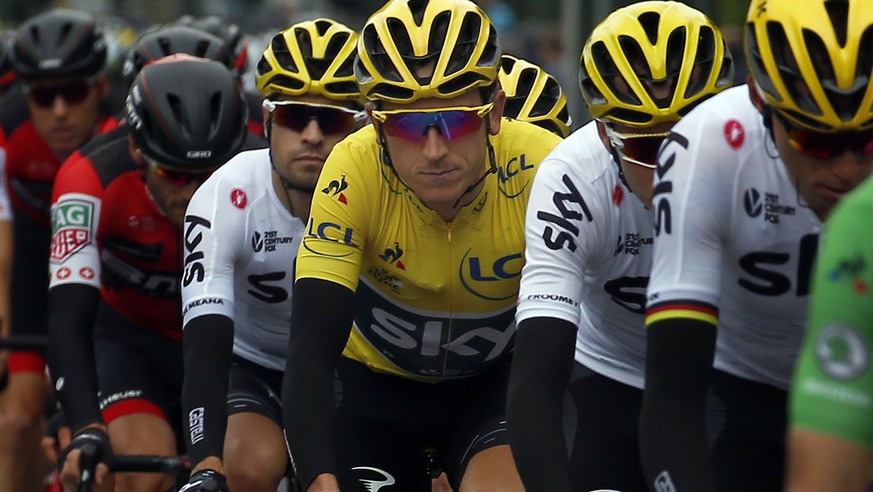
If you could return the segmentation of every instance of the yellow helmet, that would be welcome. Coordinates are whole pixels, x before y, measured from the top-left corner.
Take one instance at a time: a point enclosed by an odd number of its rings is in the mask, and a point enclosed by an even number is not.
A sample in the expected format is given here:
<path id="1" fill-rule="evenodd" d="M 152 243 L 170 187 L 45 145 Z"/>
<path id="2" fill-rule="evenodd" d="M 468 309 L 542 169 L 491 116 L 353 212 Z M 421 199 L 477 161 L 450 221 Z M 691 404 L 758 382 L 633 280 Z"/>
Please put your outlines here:
<path id="1" fill-rule="evenodd" d="M 392 0 L 369 18 L 362 30 L 357 49 L 358 58 L 354 69 L 362 93 L 367 99 L 406 103 L 425 98 L 451 98 L 462 94 L 476 87 L 488 87 L 496 82 L 501 52 L 496 31 L 487 15 L 473 2 L 466 0 Z"/>
<path id="2" fill-rule="evenodd" d="M 749 67 L 755 82 L 762 92 L 765 104 L 775 108 L 795 124 L 815 130 L 834 131 L 849 129 L 864 129 L 873 126 L 873 52 L 873 9 L 869 0 L 806 0 L 800 5 L 793 0 L 756 0 L 751 3 L 747 18 L 745 45 Z"/>
<path id="3" fill-rule="evenodd" d="M 351 100 L 361 100 L 360 94 L 353 71 L 357 33 L 343 24 L 327 18 L 322 18 L 295 24 L 275 35 L 265 50 L 257 65 L 256 76 L 256 86 L 265 98 L 280 94 L 291 96 L 300 96 L 306 94 L 321 95 L 332 99 Z"/>
<path id="4" fill-rule="evenodd" d="M 503 55 L 498 76 L 501 87 L 507 96 L 503 115 L 507 117 L 533 123 L 562 137 L 567 137 L 570 132 L 571 119 L 567 106 L 567 99 L 557 80 L 539 66 L 525 60 L 509 55 Z"/>
<path id="5" fill-rule="evenodd" d="M 640 128 L 663 122 L 675 122 L 702 100 L 731 86 L 733 82 L 733 61 L 721 32 L 705 14 L 682 3 L 670 1 L 645 1 L 615 10 L 595 28 L 584 46 L 580 61 L 580 89 L 592 116 Z"/>

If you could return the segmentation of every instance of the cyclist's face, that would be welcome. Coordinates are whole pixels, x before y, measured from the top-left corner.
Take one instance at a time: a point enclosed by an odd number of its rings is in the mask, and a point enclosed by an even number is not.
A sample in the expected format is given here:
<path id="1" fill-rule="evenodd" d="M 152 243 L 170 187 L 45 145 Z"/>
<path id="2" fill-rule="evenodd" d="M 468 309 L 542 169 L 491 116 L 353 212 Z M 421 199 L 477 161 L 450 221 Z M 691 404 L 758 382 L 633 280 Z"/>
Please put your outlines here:
<path id="1" fill-rule="evenodd" d="M 32 121 L 38 134 L 58 158 L 63 160 L 93 136 L 100 116 L 100 106 L 108 91 L 108 78 L 101 77 L 93 81 L 86 81 L 80 78 L 66 78 L 35 82 L 27 85 L 25 97 Z"/>
<path id="2" fill-rule="evenodd" d="M 778 117 L 772 116 L 773 134 L 778 152 L 784 163 L 789 176 L 802 198 L 821 220 L 825 220 L 838 200 L 869 176 L 873 167 L 873 153 L 862 155 L 855 152 L 847 151 L 833 157 L 824 159 L 816 158 L 796 149 L 789 141 L 785 123 Z"/>
<path id="3" fill-rule="evenodd" d="M 357 124 L 351 127 L 330 122 L 319 122 L 316 118 L 308 119 L 302 126 L 292 118 L 295 109 L 291 106 L 279 107 L 271 112 L 264 108 L 264 119 L 271 118 L 270 143 L 272 160 L 281 177 L 299 187 L 314 189 L 325 160 L 334 145 L 358 128 Z M 306 95 L 289 100 L 296 102 L 303 102 L 312 104 L 345 107 L 352 109 L 353 104 L 346 101 L 338 101 L 315 95 Z M 338 113 L 340 117 L 347 118 L 351 115 Z M 310 108 L 298 107 L 306 111 Z M 325 113 L 325 117 L 330 117 L 330 113 Z M 289 114 L 279 114 L 285 111 Z"/>
<path id="4" fill-rule="evenodd" d="M 400 179 L 408 186 L 425 205 L 441 214 L 448 221 L 458 212 L 454 205 L 470 186 L 478 180 L 489 166 L 487 152 L 487 133 L 494 135 L 499 131 L 505 96 L 501 90 L 495 98 L 493 109 L 482 117 L 481 127 L 469 133 L 449 139 L 435 126 L 428 126 L 419 142 L 391 135 L 379 121 L 374 120 L 378 130 L 382 126 L 380 133 L 383 145 L 387 146 L 395 170 Z M 441 108 L 482 106 L 483 102 L 479 89 L 474 89 L 462 95 L 449 99 L 428 98 L 404 105 L 385 103 L 381 109 L 385 111 L 398 110 L 411 110 L 432 111 Z M 470 193 L 469 199 L 462 199 L 461 206 L 475 199 L 475 193 Z"/>

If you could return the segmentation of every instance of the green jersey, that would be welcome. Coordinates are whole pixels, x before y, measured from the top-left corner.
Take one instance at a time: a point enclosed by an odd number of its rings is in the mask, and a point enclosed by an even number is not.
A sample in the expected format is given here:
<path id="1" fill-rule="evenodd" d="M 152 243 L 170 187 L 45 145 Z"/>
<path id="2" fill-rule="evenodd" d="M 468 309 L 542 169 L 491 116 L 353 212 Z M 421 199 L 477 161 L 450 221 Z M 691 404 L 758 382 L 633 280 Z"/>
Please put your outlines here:
<path id="1" fill-rule="evenodd" d="M 809 327 L 797 367 L 790 401 L 791 423 L 793 427 L 814 430 L 856 443 L 873 452 L 873 368 L 870 363 L 871 345 L 873 341 L 873 228 L 873 180 L 867 180 L 861 187 L 841 201 L 827 222 L 815 269 L 810 307 Z"/>

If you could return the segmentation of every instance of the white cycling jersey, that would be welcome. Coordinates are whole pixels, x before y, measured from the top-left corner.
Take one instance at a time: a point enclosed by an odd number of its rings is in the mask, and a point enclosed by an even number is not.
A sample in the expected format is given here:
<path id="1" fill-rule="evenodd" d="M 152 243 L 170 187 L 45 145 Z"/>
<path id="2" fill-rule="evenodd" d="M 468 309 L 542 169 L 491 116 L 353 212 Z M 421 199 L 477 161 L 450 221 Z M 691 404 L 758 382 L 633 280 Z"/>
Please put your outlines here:
<path id="1" fill-rule="evenodd" d="M 294 279 L 293 266 L 305 225 L 283 206 L 273 188 L 269 149 L 259 149 L 240 153 L 220 168 L 197 190 L 187 209 L 184 236 L 189 255 L 182 281 L 182 292 L 184 325 L 196 317 L 211 314 L 223 315 L 233 319 L 235 327 L 233 352 L 237 355 L 269 369 L 284 370 L 290 325 L 292 288 Z"/>
<path id="2" fill-rule="evenodd" d="M 750 101 L 746 85 L 718 94 L 677 123 L 660 152 L 653 201 L 655 238 L 654 257 L 648 294 L 647 323 L 672 317 L 705 319 L 719 325 L 715 366 L 729 374 L 787 389 L 806 322 L 811 267 L 816 253 L 821 222 L 796 191 L 759 113 Z"/>
<path id="3" fill-rule="evenodd" d="M 599 138 L 595 122 L 590 122 L 561 142 L 541 164 L 536 175 L 526 216 L 526 262 L 522 272 L 517 321 L 538 317 L 558 318 L 578 325 L 575 353 L 576 361 L 605 376 L 638 388 L 643 388 L 646 342 L 644 324 L 646 289 L 652 258 L 652 215 L 621 181 L 618 166 Z"/>

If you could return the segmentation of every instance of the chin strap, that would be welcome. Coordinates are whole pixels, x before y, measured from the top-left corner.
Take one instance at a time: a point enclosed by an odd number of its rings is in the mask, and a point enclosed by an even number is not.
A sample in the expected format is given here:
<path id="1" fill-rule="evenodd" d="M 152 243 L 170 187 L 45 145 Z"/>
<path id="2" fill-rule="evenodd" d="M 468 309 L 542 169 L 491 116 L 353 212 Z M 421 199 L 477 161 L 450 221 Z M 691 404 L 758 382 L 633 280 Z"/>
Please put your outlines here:
<path id="1" fill-rule="evenodd" d="M 487 150 L 489 162 L 489 167 L 481 176 L 477 181 L 472 184 L 461 194 L 453 205 L 453 208 L 457 208 L 462 199 L 469 193 L 475 190 L 485 179 L 489 175 L 497 172 L 495 152 L 490 139 L 490 134 L 487 134 Z"/>

